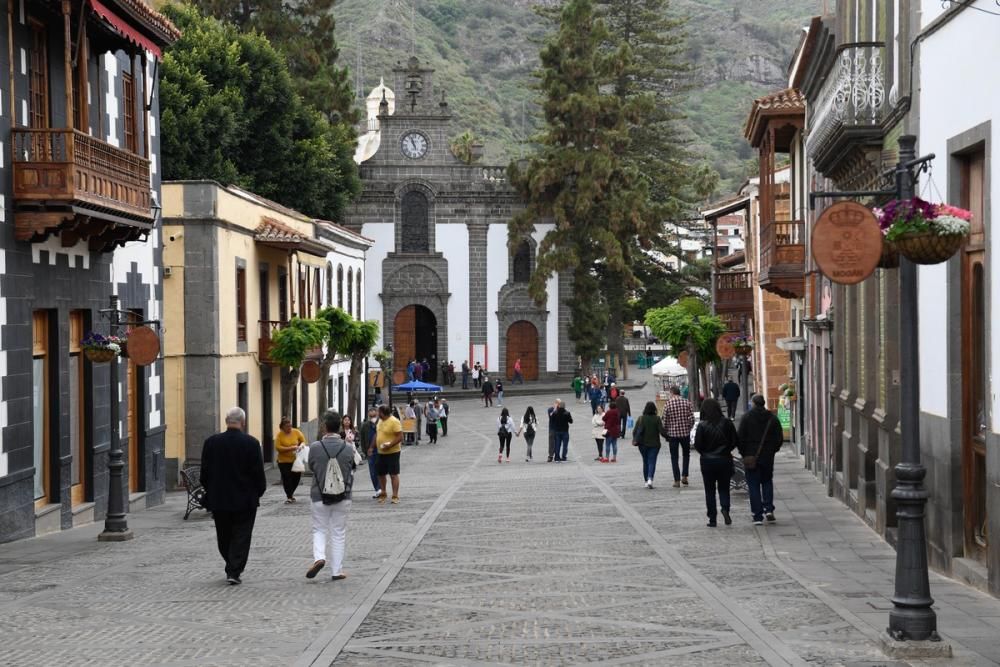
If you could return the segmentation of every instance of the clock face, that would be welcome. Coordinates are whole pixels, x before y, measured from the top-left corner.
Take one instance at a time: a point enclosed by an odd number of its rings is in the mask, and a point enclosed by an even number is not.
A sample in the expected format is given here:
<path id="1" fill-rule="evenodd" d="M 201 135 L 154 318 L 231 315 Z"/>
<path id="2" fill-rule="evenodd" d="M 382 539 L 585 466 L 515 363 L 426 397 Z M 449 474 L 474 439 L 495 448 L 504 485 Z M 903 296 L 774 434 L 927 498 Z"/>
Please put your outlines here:
<path id="1" fill-rule="evenodd" d="M 422 134 L 418 132 L 409 132 L 402 137 L 401 146 L 402 153 L 407 157 L 413 159 L 421 158 L 426 154 L 428 147 L 428 142 L 426 137 Z"/>

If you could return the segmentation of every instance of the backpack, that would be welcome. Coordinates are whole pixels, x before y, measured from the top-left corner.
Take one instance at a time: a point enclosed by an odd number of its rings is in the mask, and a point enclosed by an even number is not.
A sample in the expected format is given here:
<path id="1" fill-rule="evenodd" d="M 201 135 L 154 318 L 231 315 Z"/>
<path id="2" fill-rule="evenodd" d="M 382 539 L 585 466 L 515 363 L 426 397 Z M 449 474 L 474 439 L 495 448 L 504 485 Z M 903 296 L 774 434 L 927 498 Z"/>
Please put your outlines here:
<path id="1" fill-rule="evenodd" d="M 324 505 L 336 504 L 344 500 L 350 491 L 353 481 L 353 471 L 345 478 L 342 467 L 335 455 L 331 456 L 324 442 L 320 439 L 320 443 L 329 458 L 327 465 L 323 488 L 321 490 L 321 498 Z M 338 454 L 345 448 L 347 444 L 342 444 L 342 449 L 336 453 Z"/>

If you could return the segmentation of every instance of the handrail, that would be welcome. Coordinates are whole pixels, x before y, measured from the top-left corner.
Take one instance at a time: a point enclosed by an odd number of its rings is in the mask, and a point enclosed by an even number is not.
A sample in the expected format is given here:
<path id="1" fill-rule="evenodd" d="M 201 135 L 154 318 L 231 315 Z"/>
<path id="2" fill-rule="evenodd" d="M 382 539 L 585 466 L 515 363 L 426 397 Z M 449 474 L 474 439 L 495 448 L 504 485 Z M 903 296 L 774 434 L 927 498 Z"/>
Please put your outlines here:
<path id="1" fill-rule="evenodd" d="M 761 259 L 761 270 L 780 262 L 779 254 L 782 249 L 804 247 L 804 238 L 805 230 L 803 221 L 773 221 L 765 225 L 762 232 Z"/>

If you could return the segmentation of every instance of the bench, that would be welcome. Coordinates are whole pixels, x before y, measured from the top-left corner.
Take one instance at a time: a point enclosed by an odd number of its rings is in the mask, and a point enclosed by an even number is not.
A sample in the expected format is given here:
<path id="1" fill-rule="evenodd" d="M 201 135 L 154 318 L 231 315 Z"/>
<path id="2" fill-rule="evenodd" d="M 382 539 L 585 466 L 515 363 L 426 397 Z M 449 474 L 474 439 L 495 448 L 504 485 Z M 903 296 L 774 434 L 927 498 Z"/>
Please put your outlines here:
<path id="1" fill-rule="evenodd" d="M 207 509 L 203 503 L 205 494 L 205 490 L 200 481 L 200 467 L 195 466 L 180 470 L 180 474 L 187 490 L 187 506 L 185 514 L 183 518 L 187 520 L 192 511 L 199 509 Z"/>

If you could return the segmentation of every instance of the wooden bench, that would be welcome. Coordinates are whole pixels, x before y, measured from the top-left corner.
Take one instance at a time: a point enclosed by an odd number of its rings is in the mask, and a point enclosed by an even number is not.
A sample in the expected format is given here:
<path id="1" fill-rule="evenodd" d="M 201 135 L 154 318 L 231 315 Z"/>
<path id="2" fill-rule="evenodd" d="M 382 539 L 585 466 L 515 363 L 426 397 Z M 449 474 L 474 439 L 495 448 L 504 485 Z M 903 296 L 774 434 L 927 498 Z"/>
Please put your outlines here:
<path id="1" fill-rule="evenodd" d="M 205 490 L 200 481 L 200 467 L 194 466 L 179 471 L 187 490 L 187 506 L 185 514 L 183 518 L 187 520 L 192 511 L 196 509 L 207 509 L 203 503 L 205 494 Z"/>

